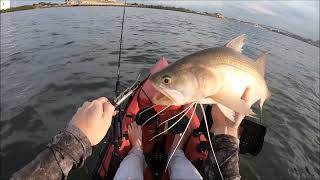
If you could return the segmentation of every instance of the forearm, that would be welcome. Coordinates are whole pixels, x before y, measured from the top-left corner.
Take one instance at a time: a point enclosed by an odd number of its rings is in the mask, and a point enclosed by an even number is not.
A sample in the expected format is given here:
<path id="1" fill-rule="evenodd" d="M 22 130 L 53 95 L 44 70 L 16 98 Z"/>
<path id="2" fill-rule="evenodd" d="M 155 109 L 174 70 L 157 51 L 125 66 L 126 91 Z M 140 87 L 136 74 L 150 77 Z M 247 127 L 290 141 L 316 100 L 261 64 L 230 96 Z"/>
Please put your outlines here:
<path id="1" fill-rule="evenodd" d="M 240 179 L 239 166 L 239 158 L 238 154 L 239 150 L 239 140 L 233 136 L 222 134 L 217 135 L 215 136 L 211 133 L 211 138 L 213 142 L 213 146 L 214 150 L 220 169 L 223 176 L 224 180 L 235 180 Z M 210 150 L 208 160 L 206 166 L 205 166 L 202 174 L 205 176 L 204 179 L 221 179 L 219 171 L 216 165 L 216 162 L 214 157 L 211 151 Z"/>
<path id="2" fill-rule="evenodd" d="M 47 148 L 43 151 L 31 162 L 13 175 L 12 179 L 62 179 L 66 178 L 69 172 L 73 166 L 77 167 L 81 167 L 88 156 L 91 155 L 91 145 L 89 141 L 85 135 L 77 128 L 73 126 L 69 126 L 66 130 L 61 133 L 57 135 L 53 138 L 52 143 L 48 144 Z"/>
<path id="3" fill-rule="evenodd" d="M 63 174 L 59 165 L 53 153 L 50 149 L 46 149 L 40 153 L 34 160 L 15 173 L 13 175 L 11 179 L 58 179 L 62 179 L 63 175 Z"/>

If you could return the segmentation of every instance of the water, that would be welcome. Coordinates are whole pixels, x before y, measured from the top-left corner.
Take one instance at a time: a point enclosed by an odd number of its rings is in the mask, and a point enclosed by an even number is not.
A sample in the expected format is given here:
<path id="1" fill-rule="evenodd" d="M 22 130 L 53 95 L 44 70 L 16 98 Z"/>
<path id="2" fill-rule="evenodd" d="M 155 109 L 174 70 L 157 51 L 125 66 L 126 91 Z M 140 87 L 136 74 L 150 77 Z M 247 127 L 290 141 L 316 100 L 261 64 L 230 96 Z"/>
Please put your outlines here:
<path id="1" fill-rule="evenodd" d="M 1 162 L 1 179 L 6 179 L 14 172 L 30 161 L 45 147 L 46 143 L 65 126 L 82 102 L 102 96 L 113 97 L 115 81 L 121 23 L 122 9 L 115 7 L 75 7 L 73 8 L 59 8 L 43 9 L 1 14 Z M 265 104 L 263 125 L 267 126 L 267 134 L 262 152 L 256 157 L 240 155 L 240 167 L 242 179 L 319 179 L 320 170 L 319 159 L 320 134 L 319 119 L 319 48 L 291 38 L 248 25 L 209 17 L 163 10 L 127 8 L 124 32 L 123 57 L 121 67 L 122 86 L 127 86 L 134 81 L 138 71 L 151 67 L 158 58 L 165 56 L 174 61 L 186 55 L 205 48 L 223 45 L 229 40 L 243 33 L 248 34 L 248 40 L 243 52 L 250 57 L 255 58 L 264 50 L 270 51 L 266 77 L 273 95 Z M 83 170 L 71 173 L 71 179 L 87 179 Z M 88 162 L 89 169 L 93 167 L 94 156 Z"/>

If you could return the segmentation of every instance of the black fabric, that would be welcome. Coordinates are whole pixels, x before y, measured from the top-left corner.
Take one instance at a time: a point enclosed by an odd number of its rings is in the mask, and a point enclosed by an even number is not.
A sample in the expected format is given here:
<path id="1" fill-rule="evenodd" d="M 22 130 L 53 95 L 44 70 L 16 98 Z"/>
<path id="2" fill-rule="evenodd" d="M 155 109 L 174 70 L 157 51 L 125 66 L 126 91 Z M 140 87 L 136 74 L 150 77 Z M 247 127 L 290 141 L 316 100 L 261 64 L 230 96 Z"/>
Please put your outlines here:
<path id="1" fill-rule="evenodd" d="M 213 124 L 213 119 L 211 114 L 212 106 L 213 105 L 207 105 L 206 110 L 205 108 L 205 113 L 208 123 L 207 121 L 208 125 L 208 127 L 210 130 Z M 202 132 L 207 132 L 206 129 L 206 127 L 205 122 L 203 117 L 200 123 L 200 128 Z M 208 136 L 207 133 L 204 133 L 205 136 L 208 140 Z"/>
<path id="2" fill-rule="evenodd" d="M 154 147 L 151 153 L 149 154 L 145 154 L 145 160 L 147 164 L 150 168 L 152 170 L 152 174 L 153 180 L 160 180 L 161 178 L 162 173 L 165 169 L 165 168 L 167 161 L 167 156 L 165 152 L 165 148 L 166 136 L 161 136 L 163 137 L 156 138 L 154 142 Z"/>
<path id="3" fill-rule="evenodd" d="M 242 128 L 242 132 L 240 138 L 240 143 L 239 147 L 240 149 L 240 153 L 244 154 L 248 153 L 254 156 L 256 156 L 262 149 L 266 132 L 266 127 L 246 119 L 244 119 L 241 123 L 240 128 Z"/>
<path id="4" fill-rule="evenodd" d="M 178 134 L 183 133 L 185 129 L 188 124 L 189 120 L 190 119 L 185 116 L 182 119 L 170 129 L 169 132 L 173 134 Z M 168 127 L 170 127 L 175 123 L 182 117 L 179 116 L 175 118 L 170 121 L 169 120 Z"/>
<path id="5" fill-rule="evenodd" d="M 145 121 L 147 121 L 148 119 L 150 119 L 146 124 L 147 125 L 154 123 L 157 119 L 159 119 L 159 116 L 158 115 L 157 116 L 153 117 L 154 115 L 157 114 L 157 113 L 154 108 L 150 108 L 150 107 L 145 108 L 138 111 L 138 113 L 137 112 L 136 119 L 135 120 L 137 124 L 137 125 L 140 125 L 141 126 L 142 124 L 144 124 Z M 152 119 L 149 118 L 153 117 Z"/>

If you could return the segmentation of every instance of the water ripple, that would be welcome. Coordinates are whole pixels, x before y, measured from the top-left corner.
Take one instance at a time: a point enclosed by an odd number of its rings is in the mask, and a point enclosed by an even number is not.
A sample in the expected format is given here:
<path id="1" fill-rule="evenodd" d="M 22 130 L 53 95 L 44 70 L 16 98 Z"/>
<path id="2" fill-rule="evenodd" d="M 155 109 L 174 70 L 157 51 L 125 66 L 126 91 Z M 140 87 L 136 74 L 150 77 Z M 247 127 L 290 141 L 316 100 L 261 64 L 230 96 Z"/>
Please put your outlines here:
<path id="1" fill-rule="evenodd" d="M 1 179 L 7 179 L 16 170 L 35 157 L 53 135 L 63 128 L 76 110 L 84 101 L 103 96 L 113 97 L 118 56 L 122 8 L 112 7 L 75 7 L 71 8 L 52 8 L 1 14 L 1 132 L 1 159 L 5 165 L 2 169 Z M 172 62 L 198 50 L 222 45 L 232 38 L 244 33 L 249 36 L 243 52 L 254 60 L 262 51 L 269 51 L 266 73 L 266 79 L 273 94 L 272 98 L 265 103 L 262 123 L 268 128 L 262 153 L 255 157 L 241 156 L 241 174 L 244 179 L 319 179 L 320 168 L 318 155 L 320 151 L 319 103 L 319 49 L 291 38 L 248 25 L 228 20 L 220 20 L 210 17 L 178 12 L 137 8 L 128 8 L 124 31 L 121 71 L 121 83 L 123 88 L 130 85 L 141 70 L 150 68 L 160 57 L 165 56 Z M 70 179 L 82 179 L 84 178 L 71 176 Z"/>

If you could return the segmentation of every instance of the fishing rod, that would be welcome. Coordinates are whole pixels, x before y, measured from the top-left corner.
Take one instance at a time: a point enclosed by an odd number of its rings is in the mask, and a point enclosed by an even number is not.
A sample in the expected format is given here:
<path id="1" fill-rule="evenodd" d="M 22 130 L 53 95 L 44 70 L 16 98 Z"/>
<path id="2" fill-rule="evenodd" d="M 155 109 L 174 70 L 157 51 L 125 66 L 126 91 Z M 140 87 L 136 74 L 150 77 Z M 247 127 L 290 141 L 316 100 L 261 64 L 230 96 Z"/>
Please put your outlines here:
<path id="1" fill-rule="evenodd" d="M 125 14 L 126 0 L 125 1 L 125 2 L 122 15 L 122 16 L 121 33 L 119 43 L 119 52 L 118 59 L 117 74 L 117 78 L 115 91 L 116 97 L 119 95 L 119 91 L 120 79 L 120 72 L 121 58 L 122 48 L 123 36 L 124 22 Z"/>
<path id="2" fill-rule="evenodd" d="M 113 152 L 113 160 L 111 164 L 111 166 L 118 166 L 116 165 L 120 162 L 119 149 L 119 144 L 121 144 L 121 113 L 121 109 L 120 104 L 129 97 L 138 86 L 139 82 L 139 75 L 137 80 L 132 86 L 121 93 L 119 93 L 120 79 L 121 56 L 122 50 L 123 34 L 124 24 L 125 12 L 126 4 L 126 0 L 123 6 L 122 18 L 121 27 L 121 31 L 119 43 L 119 54 L 118 59 L 117 72 L 115 90 L 115 98 L 111 102 L 114 106 L 115 108 L 118 112 L 117 117 L 112 119 L 112 132 L 113 136 L 109 136 L 110 140 L 113 138 L 114 151 Z M 107 150 L 106 148 L 102 148 L 99 154 L 99 161 L 100 161 L 104 160 L 101 157 L 103 151 Z M 95 174 L 91 173 L 92 179 L 97 179 Z M 106 168 L 102 162 L 102 168 L 107 172 Z M 91 171 L 89 169 L 86 164 L 85 169 L 86 167 L 87 173 Z M 95 171 L 98 171 L 99 166 L 97 166 Z M 111 172 L 111 174 L 115 174 L 115 172 Z"/>
<path id="3" fill-rule="evenodd" d="M 114 155 L 117 156 L 119 155 L 119 149 L 121 134 L 121 109 L 120 104 L 121 103 L 117 104 L 116 110 L 118 111 L 117 118 L 114 118 L 113 121 L 113 130 L 114 142 L 113 140 L 114 146 Z M 123 8 L 122 16 L 121 31 L 119 43 L 119 52 L 117 70 L 117 79 L 116 83 L 115 92 L 116 97 L 119 97 L 120 75 L 121 59 L 122 49 L 123 37 L 123 33 L 125 17 L 126 4 L 126 0 L 125 1 Z"/>

